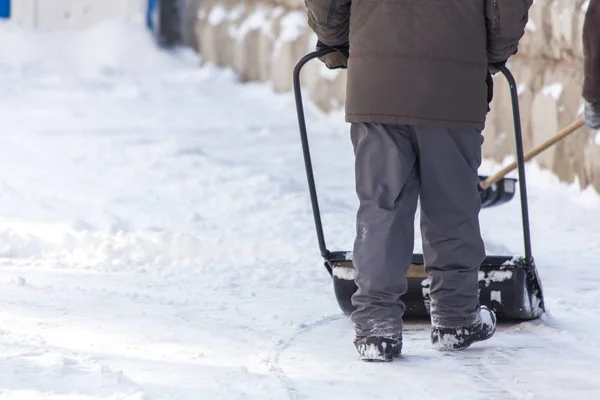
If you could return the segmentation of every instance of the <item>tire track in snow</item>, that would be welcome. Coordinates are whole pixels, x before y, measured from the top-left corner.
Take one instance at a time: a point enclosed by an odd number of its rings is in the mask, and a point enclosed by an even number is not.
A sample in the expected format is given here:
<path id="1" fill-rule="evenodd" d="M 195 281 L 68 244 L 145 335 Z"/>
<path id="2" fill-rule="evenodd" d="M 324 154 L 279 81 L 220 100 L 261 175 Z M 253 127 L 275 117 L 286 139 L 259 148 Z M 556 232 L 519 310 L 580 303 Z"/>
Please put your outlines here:
<path id="1" fill-rule="evenodd" d="M 540 396 L 545 399 L 564 399 L 573 388 L 569 387 L 565 393 L 560 381 L 564 373 L 571 373 L 580 376 L 585 367 L 579 366 L 572 370 L 565 366 L 564 361 L 574 357 L 580 362 L 587 358 L 593 365 L 597 365 L 597 359 L 586 355 L 585 349 L 575 347 L 571 337 L 558 336 L 554 328 L 545 324 L 536 324 L 536 331 L 521 331 L 521 327 L 529 323 L 519 324 L 504 331 L 499 331 L 489 345 L 495 347 L 475 348 L 459 354 L 454 361 L 464 373 L 471 377 L 473 382 L 479 387 L 477 393 L 483 395 L 485 399 L 520 399 Z M 542 373 L 540 369 L 540 365 L 562 365 L 560 374 L 554 371 Z M 540 382 L 553 382 L 550 384 L 540 385 Z M 574 382 L 570 382 L 568 386 L 572 386 Z M 488 386 L 482 387 L 482 383 Z"/>
<path id="2" fill-rule="evenodd" d="M 499 355 L 506 351 L 506 349 L 494 349 L 483 349 L 482 353 L 461 354 L 460 356 L 455 358 L 456 363 L 460 365 L 462 370 L 471 377 L 473 382 L 477 388 L 477 393 L 484 396 L 487 400 L 500 400 L 517 399 L 521 397 L 518 394 L 511 390 L 498 379 L 499 375 L 497 369 L 490 367 L 490 362 L 492 358 L 497 359 Z M 511 365 L 508 362 L 506 366 Z"/>
<path id="3" fill-rule="evenodd" d="M 302 335 L 307 333 L 316 328 L 340 319 L 344 317 L 343 313 L 334 315 L 327 316 L 311 322 L 309 323 L 302 323 L 300 327 L 293 333 L 285 339 L 281 339 L 276 343 L 274 352 L 271 357 L 268 357 L 265 361 L 269 369 L 277 378 L 281 382 L 285 389 L 289 400 L 295 400 L 299 399 L 297 390 L 294 386 L 292 381 L 285 373 L 279 364 L 279 359 L 281 354 L 292 345 L 295 340 Z"/>
<path id="4" fill-rule="evenodd" d="M 530 351 L 533 347 L 541 351 L 547 351 L 547 349 L 533 343 L 521 344 L 516 347 L 511 344 L 510 337 L 506 338 L 505 334 L 510 334 L 513 327 L 503 331 L 500 326 L 491 341 L 474 346 L 467 350 L 451 353 L 435 353 L 442 363 L 450 361 L 452 370 L 458 370 L 470 377 L 478 395 L 487 400 L 497 400 L 520 399 L 527 396 L 520 388 L 516 388 L 517 380 L 506 375 L 512 373 L 519 375 L 528 373 L 526 369 L 519 368 L 520 363 L 516 363 L 522 350 Z"/>
<path id="5" fill-rule="evenodd" d="M 472 392 L 482 396 L 477 398 L 489 400 L 503 400 L 523 398 L 505 386 L 490 373 L 490 365 L 489 360 L 502 353 L 503 349 L 492 348 L 488 349 L 474 348 L 465 352 L 440 353 L 431 349 L 421 356 L 411 354 L 406 362 L 417 359 L 421 362 L 425 360 L 429 363 L 433 362 L 443 366 L 445 376 L 455 374 L 469 377 L 468 381 L 473 387 Z M 283 352 L 291 347 L 294 341 L 298 339 L 301 335 L 306 334 L 329 323 L 342 319 L 344 315 L 337 315 L 323 318 L 304 325 L 286 339 L 278 341 L 273 356 L 267 361 L 271 370 L 284 386 L 287 393 L 287 398 L 291 400 L 297 400 L 303 398 L 278 362 Z M 429 328 L 418 325 L 405 330 L 405 339 L 414 343 L 423 342 L 418 347 L 429 350 Z M 404 361 L 400 359 L 390 364 L 392 368 L 396 363 L 400 364 Z"/>
<path id="6" fill-rule="evenodd" d="M 597 381 L 586 378 L 585 373 L 590 370 L 596 369 L 599 361 L 594 352 L 588 350 L 596 348 L 595 344 L 591 346 L 586 343 L 574 342 L 571 335 L 563 335 L 547 324 L 536 324 L 537 329 L 533 332 L 527 331 L 523 332 L 529 336 L 511 337 L 504 341 L 505 347 L 492 349 L 485 353 L 487 362 L 483 364 L 487 375 L 492 377 L 496 385 L 514 389 L 510 392 L 517 398 L 531 397 L 549 399 L 562 399 L 572 396 L 579 398 L 596 398 L 600 391 L 600 385 Z M 555 365 L 559 368 L 544 371 L 540 366 Z M 589 390 L 596 392 L 593 396 L 589 397 Z M 540 386 L 541 381 L 549 383 Z M 519 333 L 518 330 L 509 333 Z"/>
<path id="7" fill-rule="evenodd" d="M 404 336 L 407 341 L 423 342 L 420 348 L 427 349 L 424 358 L 432 357 L 427 363 L 433 362 L 444 367 L 444 375 L 451 374 L 457 374 L 469 377 L 469 381 L 473 386 L 473 391 L 487 400 L 506 400 L 520 398 L 511 391 L 491 377 L 489 371 L 489 362 L 492 355 L 502 351 L 504 349 L 475 347 L 459 352 L 440 352 L 431 348 L 429 344 L 429 327 L 428 329 L 406 330 Z"/>

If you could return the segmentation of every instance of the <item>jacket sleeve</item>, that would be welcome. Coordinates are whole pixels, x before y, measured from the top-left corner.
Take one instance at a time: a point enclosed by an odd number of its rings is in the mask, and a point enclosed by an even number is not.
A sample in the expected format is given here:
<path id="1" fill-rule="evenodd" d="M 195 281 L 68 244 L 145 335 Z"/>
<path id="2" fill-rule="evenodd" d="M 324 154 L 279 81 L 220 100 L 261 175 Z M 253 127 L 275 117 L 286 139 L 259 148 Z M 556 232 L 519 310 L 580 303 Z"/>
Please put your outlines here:
<path id="1" fill-rule="evenodd" d="M 585 75 L 583 89 L 583 97 L 590 102 L 600 103 L 600 0 L 591 0 L 586 13 L 583 31 L 584 61 L 584 73 Z"/>
<path id="2" fill-rule="evenodd" d="M 485 0 L 485 13 L 487 33 L 487 54 L 489 63 L 498 63 L 507 61 L 509 57 L 515 54 L 518 48 L 518 43 L 523 36 L 525 31 L 525 27 L 528 21 L 528 12 L 533 3 L 533 0 Z"/>
<path id="3" fill-rule="evenodd" d="M 317 35 L 320 41 L 329 46 L 339 46 L 348 44 L 349 40 L 349 32 L 350 16 L 351 0 L 304 0 L 308 10 L 308 24 Z"/>

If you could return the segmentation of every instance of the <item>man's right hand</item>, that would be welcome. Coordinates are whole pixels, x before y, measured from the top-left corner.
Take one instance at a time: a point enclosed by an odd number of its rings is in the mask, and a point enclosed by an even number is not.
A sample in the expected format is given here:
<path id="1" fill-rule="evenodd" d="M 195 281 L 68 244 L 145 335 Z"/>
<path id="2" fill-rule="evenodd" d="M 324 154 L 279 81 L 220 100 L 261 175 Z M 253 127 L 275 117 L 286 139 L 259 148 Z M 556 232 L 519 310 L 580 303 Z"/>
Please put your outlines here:
<path id="1" fill-rule="evenodd" d="M 488 69 L 491 74 L 494 75 L 499 72 L 500 72 L 500 67 L 501 67 L 505 66 L 506 62 L 505 60 L 504 62 L 498 63 L 488 64 Z"/>

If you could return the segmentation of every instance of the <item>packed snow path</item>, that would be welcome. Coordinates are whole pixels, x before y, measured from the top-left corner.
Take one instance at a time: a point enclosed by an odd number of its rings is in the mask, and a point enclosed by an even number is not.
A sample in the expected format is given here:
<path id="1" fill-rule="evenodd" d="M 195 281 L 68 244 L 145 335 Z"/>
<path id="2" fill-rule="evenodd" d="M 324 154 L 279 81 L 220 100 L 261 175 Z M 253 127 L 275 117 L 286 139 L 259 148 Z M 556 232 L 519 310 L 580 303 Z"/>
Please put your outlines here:
<path id="1" fill-rule="evenodd" d="M 240 84 L 232 73 L 208 65 L 200 67 L 195 56 L 186 52 L 165 53 L 156 49 L 141 27 L 110 23 L 82 33 L 33 34 L 0 25 L 0 200 L 0 399 L 96 400 L 301 399 L 600 399 L 600 304 L 600 196 L 558 183 L 548 174 L 529 168 L 533 246 L 551 313 L 538 322 L 503 326 L 492 340 L 459 354 L 441 354 L 430 350 L 427 324 L 407 324 L 403 359 L 391 364 L 360 363 L 353 348 L 351 323 L 339 310 L 317 250 L 291 94 L 274 94 L 266 84 Z M 356 202 L 353 187 L 352 152 L 342 115 L 324 116 L 309 106 L 309 126 L 328 243 L 333 250 L 351 249 Z M 492 253 L 522 253 L 518 200 L 481 213 L 487 248 Z M 482 173 L 498 167 L 487 163 Z"/>

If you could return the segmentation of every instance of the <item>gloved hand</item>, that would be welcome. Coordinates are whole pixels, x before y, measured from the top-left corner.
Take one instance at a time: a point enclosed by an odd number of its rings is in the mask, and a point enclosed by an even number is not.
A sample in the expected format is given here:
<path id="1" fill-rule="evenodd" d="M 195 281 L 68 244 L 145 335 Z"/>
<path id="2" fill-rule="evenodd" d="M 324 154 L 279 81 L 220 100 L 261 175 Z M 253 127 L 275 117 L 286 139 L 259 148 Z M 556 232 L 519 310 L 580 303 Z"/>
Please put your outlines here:
<path id="1" fill-rule="evenodd" d="M 500 68 L 498 67 L 505 66 L 506 62 L 507 61 L 505 61 L 497 63 L 489 64 L 488 65 L 488 69 L 491 74 L 494 75 L 499 72 L 500 72 Z"/>
<path id="2" fill-rule="evenodd" d="M 318 58 L 330 69 L 347 69 L 347 61 L 349 57 L 349 46 L 350 45 L 346 44 L 342 46 L 335 46 L 336 51 L 323 56 Z M 332 47 L 326 45 L 319 40 L 316 47 L 318 51 L 319 50 Z"/>
<path id="3" fill-rule="evenodd" d="M 500 67 L 505 65 L 506 61 L 498 63 L 488 64 L 488 73 L 486 78 L 487 88 L 488 88 L 487 95 L 488 106 L 487 109 L 488 113 L 490 110 L 490 103 L 492 102 L 493 98 L 494 87 L 493 80 L 492 76 L 499 72 L 500 72 Z"/>
<path id="4" fill-rule="evenodd" d="M 595 103 L 585 100 L 584 103 L 583 122 L 590 128 L 596 130 L 600 129 L 600 103 Z"/>

